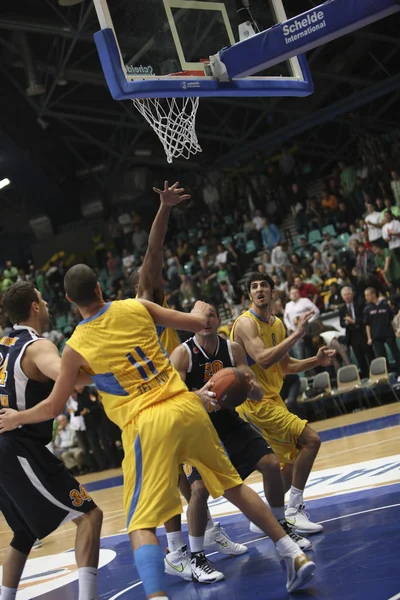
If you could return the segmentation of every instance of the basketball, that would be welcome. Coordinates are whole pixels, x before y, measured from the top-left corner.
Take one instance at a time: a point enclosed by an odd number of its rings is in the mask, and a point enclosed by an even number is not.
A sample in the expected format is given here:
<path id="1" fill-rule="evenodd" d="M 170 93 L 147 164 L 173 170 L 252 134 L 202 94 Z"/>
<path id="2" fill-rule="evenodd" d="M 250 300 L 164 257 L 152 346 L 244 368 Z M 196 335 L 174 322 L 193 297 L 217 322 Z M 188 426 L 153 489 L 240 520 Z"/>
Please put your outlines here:
<path id="1" fill-rule="evenodd" d="M 249 383 L 247 377 L 243 372 L 236 368 L 229 367 L 220 370 L 212 377 L 211 381 L 213 385 L 210 391 L 216 394 L 215 400 L 221 408 L 234 408 L 242 404 L 247 399 L 249 391 Z"/>

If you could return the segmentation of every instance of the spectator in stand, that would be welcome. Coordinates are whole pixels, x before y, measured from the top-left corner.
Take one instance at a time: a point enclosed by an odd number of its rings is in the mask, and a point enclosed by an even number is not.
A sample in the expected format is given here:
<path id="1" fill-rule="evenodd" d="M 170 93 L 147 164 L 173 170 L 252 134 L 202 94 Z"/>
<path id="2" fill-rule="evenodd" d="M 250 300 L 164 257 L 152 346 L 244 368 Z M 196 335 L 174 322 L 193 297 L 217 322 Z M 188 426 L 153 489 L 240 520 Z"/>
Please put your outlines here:
<path id="1" fill-rule="evenodd" d="M 341 295 L 343 299 L 343 304 L 339 307 L 340 324 L 346 331 L 346 341 L 347 347 L 352 349 L 357 361 L 360 371 L 361 377 L 368 377 L 369 373 L 369 365 L 373 358 L 372 348 L 367 343 L 367 339 L 366 328 L 364 322 L 364 309 L 365 305 L 363 299 L 355 295 L 353 289 L 348 286 L 344 286 L 341 291 Z"/>
<path id="2" fill-rule="evenodd" d="M 312 261 L 314 252 L 314 248 L 308 243 L 307 238 L 304 236 L 300 238 L 300 248 L 297 249 L 297 253 L 298 255 L 301 259 L 303 263 L 309 263 Z"/>
<path id="3" fill-rule="evenodd" d="M 271 262 L 281 279 L 285 279 L 284 274 L 290 265 L 289 257 L 288 252 L 288 247 L 286 242 L 281 242 L 281 244 L 277 246 L 272 250 L 271 255 Z"/>
<path id="4" fill-rule="evenodd" d="M 231 313 L 232 318 L 236 318 L 238 315 L 235 308 L 234 303 L 234 291 L 232 287 L 227 280 L 223 280 L 219 282 L 220 289 L 222 296 L 223 302 L 225 306 Z"/>
<path id="5" fill-rule="evenodd" d="M 228 254 L 227 249 L 222 245 L 224 244 L 217 244 L 217 254 L 215 260 L 215 265 L 217 266 L 220 264 L 225 265 L 227 264 Z"/>
<path id="6" fill-rule="evenodd" d="M 362 242 L 362 232 L 358 229 L 356 224 L 352 223 L 354 224 L 350 224 L 350 233 L 347 244 L 349 247 L 354 240 L 358 243 Z"/>
<path id="7" fill-rule="evenodd" d="M 135 253 L 140 256 L 144 256 L 147 248 L 148 240 L 148 233 L 142 228 L 140 224 L 136 224 L 133 231 L 131 245 Z"/>
<path id="8" fill-rule="evenodd" d="M 382 228 L 382 234 L 384 239 L 388 244 L 389 248 L 399 261 L 400 263 L 400 222 L 394 218 L 391 211 L 387 211 L 384 215 L 384 224 Z"/>
<path id="9" fill-rule="evenodd" d="M 326 298 L 325 307 L 327 311 L 333 311 L 337 310 L 339 306 L 343 303 L 343 300 L 340 293 L 340 288 L 337 282 L 331 282 L 329 285 L 329 294 Z"/>
<path id="10" fill-rule="evenodd" d="M 388 360 L 385 345 L 386 343 L 389 347 L 396 364 L 396 372 L 400 375 L 400 351 L 397 345 L 394 329 L 392 323 L 394 315 L 392 309 L 389 304 L 385 299 L 379 297 L 376 289 L 372 287 L 368 287 L 365 291 L 365 299 L 367 304 L 364 310 L 364 318 L 366 326 L 368 345 L 373 346 L 376 358 L 384 356 Z"/>
<path id="11" fill-rule="evenodd" d="M 343 201 L 340 201 L 338 208 L 334 215 L 334 221 L 336 230 L 340 233 L 348 232 L 350 223 L 354 221 L 355 216 L 354 212 L 351 207 Z"/>
<path id="12" fill-rule="evenodd" d="M 304 266 L 299 257 L 294 251 L 290 256 L 290 268 L 288 272 L 288 277 L 289 279 L 289 274 L 290 272 L 290 277 L 293 277 L 300 274 L 303 267 Z"/>
<path id="13" fill-rule="evenodd" d="M 203 199 L 204 203 L 208 208 L 211 213 L 220 213 L 220 196 L 217 188 L 208 178 L 206 182 L 203 189 Z"/>
<path id="14" fill-rule="evenodd" d="M 305 225 L 303 229 L 299 228 L 300 231 L 310 231 L 314 229 L 321 229 L 323 225 L 323 220 L 321 211 L 317 207 L 317 203 L 315 198 L 311 198 L 306 200 L 306 208 L 304 217 Z"/>
<path id="15" fill-rule="evenodd" d="M 3 273 L 4 273 L 5 278 L 11 280 L 14 284 L 17 280 L 18 275 L 18 271 L 17 269 L 13 264 L 11 260 L 7 260 L 5 266 Z"/>
<path id="16" fill-rule="evenodd" d="M 263 226 L 264 218 L 261 212 L 261 210 L 257 209 L 254 214 L 254 216 L 252 220 L 254 227 L 257 232 L 261 232 L 261 230 Z"/>
<path id="17" fill-rule="evenodd" d="M 176 253 L 179 260 L 181 264 L 185 264 L 188 260 L 189 256 L 189 246 L 187 242 L 185 241 L 180 237 L 177 238 L 176 249 Z"/>
<path id="18" fill-rule="evenodd" d="M 289 293 L 289 286 L 287 281 L 283 279 L 282 280 L 278 274 L 273 274 L 272 278 L 274 282 L 274 288 L 276 292 L 279 296 L 281 298 L 286 299 Z"/>
<path id="19" fill-rule="evenodd" d="M 323 234 L 324 240 L 320 246 L 320 250 L 321 254 L 324 259 L 328 259 L 330 262 L 334 262 L 336 259 L 338 251 L 342 248 L 342 243 L 338 240 L 332 237 L 328 231 Z"/>
<path id="20" fill-rule="evenodd" d="M 78 395 L 75 389 L 72 395 L 67 402 L 66 409 L 70 416 L 70 426 L 76 433 L 79 445 L 83 452 L 85 465 L 88 472 L 95 472 L 96 468 L 93 456 L 90 452 L 90 447 L 85 424 L 84 417 L 79 414 L 77 397 Z"/>
<path id="21" fill-rule="evenodd" d="M 114 216 L 111 216 L 108 222 L 108 237 L 112 242 L 115 249 L 117 253 L 121 253 L 124 246 L 124 241 L 123 230 L 121 225 Z"/>
<path id="22" fill-rule="evenodd" d="M 282 236 L 281 232 L 277 226 L 273 223 L 269 222 L 268 218 L 264 217 L 263 220 L 263 224 L 261 230 L 261 235 L 262 243 L 263 247 L 271 250 L 275 247 L 278 246 L 281 241 Z"/>
<path id="23" fill-rule="evenodd" d="M 372 251 L 375 257 L 375 263 L 380 270 L 386 284 L 393 292 L 400 287 L 400 263 L 396 255 L 388 248 L 382 248 L 379 243 L 374 242 L 372 245 Z"/>
<path id="24" fill-rule="evenodd" d="M 310 283 L 317 287 L 321 288 L 322 287 L 324 282 L 323 278 L 322 278 L 319 270 L 313 270 L 310 265 L 302 269 L 302 278 L 305 283 Z"/>
<path id="25" fill-rule="evenodd" d="M 118 255 L 111 251 L 107 252 L 107 270 L 110 278 L 114 285 L 123 277 L 123 264 L 121 259 Z"/>
<path id="26" fill-rule="evenodd" d="M 135 257 L 132 252 L 125 248 L 122 252 L 122 261 L 123 265 L 124 275 L 128 279 L 131 272 L 132 272 L 135 266 Z"/>
<path id="27" fill-rule="evenodd" d="M 393 196 L 395 200 L 396 205 L 400 208 L 400 177 L 398 171 L 392 171 L 391 175 L 392 179 L 390 183 Z"/>
<path id="28" fill-rule="evenodd" d="M 4 270 L 0 277 L 0 293 L 2 293 L 6 292 L 9 287 L 13 284 L 13 282 L 10 278 L 6 276 Z"/>
<path id="29" fill-rule="evenodd" d="M 130 248 L 131 246 L 131 239 L 133 226 L 131 217 L 128 212 L 121 207 L 118 212 L 118 222 L 122 229 L 124 240 L 124 246 Z"/>
<path id="30" fill-rule="evenodd" d="M 181 284 L 179 289 L 180 293 L 180 304 L 184 310 L 191 309 L 195 302 L 196 298 L 196 294 L 192 283 L 189 277 L 184 274 L 180 275 L 181 280 Z"/>
<path id="31" fill-rule="evenodd" d="M 258 237 L 257 236 L 254 224 L 249 218 L 247 214 L 243 214 L 243 231 L 246 235 L 246 239 L 255 239 Z"/>
<path id="32" fill-rule="evenodd" d="M 339 161 L 338 165 L 340 172 L 341 187 L 343 188 L 346 197 L 350 196 L 353 191 L 355 187 L 356 181 L 356 171 L 354 167 L 350 165 L 347 165 L 345 161 Z"/>
<path id="33" fill-rule="evenodd" d="M 333 218 L 333 214 L 336 210 L 338 205 L 338 201 L 337 196 L 331 193 L 324 189 L 321 196 L 321 206 L 324 220 L 326 224 L 332 222 Z"/>
<path id="34" fill-rule="evenodd" d="M 366 249 L 365 245 L 359 244 L 357 248 L 356 260 L 356 264 L 357 274 L 364 276 L 375 273 L 376 271 L 376 265 L 374 256 L 371 251 Z"/>
<path id="35" fill-rule="evenodd" d="M 285 305 L 284 322 L 287 329 L 287 334 L 289 335 L 295 331 L 298 319 L 303 315 L 310 312 L 313 314 L 309 321 L 309 324 L 316 319 L 320 312 L 316 305 L 312 301 L 307 298 L 301 298 L 299 289 L 296 287 L 291 287 L 289 295 L 291 300 Z M 304 359 L 304 343 L 301 338 L 292 348 L 294 356 L 298 359 Z"/>
<path id="36" fill-rule="evenodd" d="M 266 269 L 261 272 L 269 274 L 271 277 L 274 273 L 274 267 L 271 262 L 271 252 L 267 251 L 263 253 L 262 258 L 262 263 L 265 268 Z"/>
<path id="37" fill-rule="evenodd" d="M 375 205 L 371 202 L 366 203 L 367 214 L 364 220 L 367 227 L 369 241 L 372 243 L 376 243 L 382 246 L 382 247 L 386 245 L 383 239 L 382 235 L 383 219 L 381 213 L 377 211 Z"/>
<path id="38" fill-rule="evenodd" d="M 394 218 L 399 219 L 400 217 L 400 207 L 396 205 L 394 205 L 391 199 L 387 197 L 383 198 L 384 209 L 382 212 L 382 219 L 384 219 L 384 214 L 388 211 L 392 212 Z"/>
<path id="39" fill-rule="evenodd" d="M 76 433 L 71 427 L 66 416 L 63 414 L 57 417 L 57 429 L 53 444 L 53 454 L 63 462 L 68 470 L 73 474 L 82 474 L 84 471 L 84 454 L 81 447 L 79 445 Z"/>
<path id="40" fill-rule="evenodd" d="M 300 296 L 302 298 L 307 298 L 313 302 L 317 306 L 320 311 L 323 310 L 324 306 L 323 301 L 319 292 L 317 288 L 313 284 L 309 283 L 305 283 L 300 276 L 296 276 L 293 283 L 295 287 L 299 290 Z"/>
<path id="41" fill-rule="evenodd" d="M 328 258 L 324 258 L 321 254 L 321 251 L 315 250 L 313 254 L 313 260 L 311 264 L 312 268 L 314 272 L 318 272 L 323 275 L 327 275 L 331 267 L 331 263 Z"/>

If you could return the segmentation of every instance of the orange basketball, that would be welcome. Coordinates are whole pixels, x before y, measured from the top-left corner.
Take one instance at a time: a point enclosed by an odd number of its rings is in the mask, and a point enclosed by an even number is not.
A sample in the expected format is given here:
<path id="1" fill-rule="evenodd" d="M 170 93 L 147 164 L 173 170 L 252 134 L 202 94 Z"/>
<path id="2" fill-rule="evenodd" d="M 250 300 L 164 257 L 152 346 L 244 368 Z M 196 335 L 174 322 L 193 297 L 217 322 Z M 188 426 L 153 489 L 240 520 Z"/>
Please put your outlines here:
<path id="1" fill-rule="evenodd" d="M 234 408 L 240 405 L 247 399 L 249 391 L 249 383 L 248 379 L 244 373 L 238 369 L 230 366 L 219 371 L 212 377 L 211 381 L 213 385 L 210 391 L 216 394 L 215 401 L 223 408 Z"/>

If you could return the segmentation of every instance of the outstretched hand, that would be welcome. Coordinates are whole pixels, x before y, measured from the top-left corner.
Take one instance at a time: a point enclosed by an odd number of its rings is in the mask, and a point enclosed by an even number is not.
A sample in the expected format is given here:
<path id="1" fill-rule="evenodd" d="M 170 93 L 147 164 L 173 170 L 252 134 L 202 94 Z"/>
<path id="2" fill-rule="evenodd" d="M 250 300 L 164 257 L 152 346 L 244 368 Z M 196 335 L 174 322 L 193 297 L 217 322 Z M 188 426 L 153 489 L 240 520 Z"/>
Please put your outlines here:
<path id="1" fill-rule="evenodd" d="M 4 432 L 13 430 L 19 427 L 19 416 L 20 416 L 18 411 L 13 409 L 2 409 L 0 412 L 0 433 L 4 433 Z"/>
<path id="2" fill-rule="evenodd" d="M 327 366 L 331 365 L 334 357 L 335 357 L 336 351 L 332 349 L 329 349 L 328 346 L 323 346 L 318 350 L 317 357 L 318 364 L 321 366 Z"/>
<path id="3" fill-rule="evenodd" d="M 213 387 L 213 382 L 209 381 L 200 389 L 195 392 L 202 402 L 208 413 L 217 411 L 221 408 L 218 403 L 214 401 L 216 394 L 211 391 L 212 385 Z"/>
<path id="4" fill-rule="evenodd" d="M 185 188 L 179 188 L 179 182 L 175 182 L 170 188 L 168 181 L 165 181 L 163 190 L 153 187 L 154 191 L 159 194 L 161 203 L 167 206 L 173 206 L 183 201 L 191 198 L 190 194 L 185 194 Z"/>

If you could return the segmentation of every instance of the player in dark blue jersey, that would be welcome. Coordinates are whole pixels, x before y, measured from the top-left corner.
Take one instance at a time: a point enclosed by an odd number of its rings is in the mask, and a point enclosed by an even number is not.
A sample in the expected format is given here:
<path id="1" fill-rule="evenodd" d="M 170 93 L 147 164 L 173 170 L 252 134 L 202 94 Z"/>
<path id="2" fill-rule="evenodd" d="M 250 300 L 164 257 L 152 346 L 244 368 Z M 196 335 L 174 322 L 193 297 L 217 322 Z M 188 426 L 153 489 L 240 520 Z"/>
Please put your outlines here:
<path id="1" fill-rule="evenodd" d="M 97 599 L 97 570 L 102 513 L 80 484 L 71 475 L 64 465 L 45 446 L 51 441 L 53 420 L 25 426 L 0 434 L 0 509 L 13 532 L 13 536 L 4 561 L 1 600 L 14 600 L 27 558 L 36 539 L 44 538 L 62 524 L 71 519 L 77 525 L 76 554 L 79 576 L 79 600 Z M 42 336 L 42 332 L 49 323 L 47 304 L 31 282 L 20 282 L 13 284 L 3 296 L 3 307 L 14 327 L 9 335 L 0 338 L 0 407 L 23 411 L 35 406 L 48 396 L 59 373 L 61 362 L 56 346 Z M 78 383 L 86 385 L 92 381 L 83 373 Z"/>

